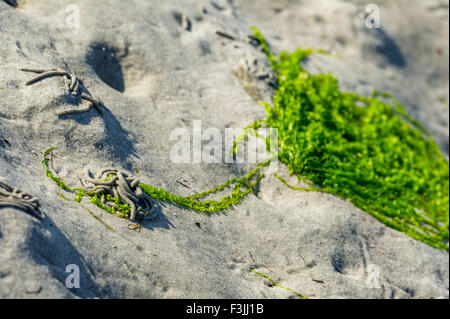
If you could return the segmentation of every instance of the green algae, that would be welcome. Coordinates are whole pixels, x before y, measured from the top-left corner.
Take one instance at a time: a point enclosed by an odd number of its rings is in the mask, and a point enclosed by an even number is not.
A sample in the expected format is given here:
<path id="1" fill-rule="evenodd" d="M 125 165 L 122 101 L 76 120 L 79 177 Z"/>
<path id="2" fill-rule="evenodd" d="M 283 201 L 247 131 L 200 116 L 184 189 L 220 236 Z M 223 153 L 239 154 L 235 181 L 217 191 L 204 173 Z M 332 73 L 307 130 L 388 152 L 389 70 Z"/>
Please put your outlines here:
<path id="1" fill-rule="evenodd" d="M 237 204 L 248 194 L 252 192 L 264 176 L 263 172 L 264 168 L 270 164 L 268 160 L 259 164 L 252 170 L 244 176 L 233 178 L 219 186 L 204 192 L 185 197 L 173 194 L 162 188 L 157 188 L 149 184 L 141 183 L 139 185 L 146 193 L 154 199 L 171 202 L 179 205 L 199 212 L 211 214 L 228 209 L 232 206 Z M 69 188 L 64 180 L 54 175 L 49 166 L 49 155 L 57 148 L 53 147 L 48 149 L 44 153 L 44 157 L 42 164 L 46 172 L 47 177 L 54 181 L 59 187 L 65 191 L 76 195 L 73 200 L 59 193 L 58 194 L 61 198 L 81 203 L 82 198 L 87 197 L 93 204 L 109 213 L 125 218 L 129 217 L 131 207 L 120 199 L 111 195 L 101 195 L 95 194 L 96 187 L 90 193 L 81 188 Z M 219 200 L 199 200 L 209 195 L 222 191 L 230 187 L 234 188 L 232 192 Z M 105 196 L 106 201 L 113 202 L 114 206 L 110 207 L 101 202 L 101 196 Z M 104 180 L 107 181 L 111 176 Z"/>
<path id="2" fill-rule="evenodd" d="M 280 287 L 280 288 L 284 289 L 293 293 L 302 299 L 309 299 L 309 298 L 299 293 L 292 289 L 281 285 L 277 283 L 268 276 L 265 274 L 258 272 L 253 269 L 250 271 L 257 275 L 266 279 L 272 284 L 272 286 Z"/>
<path id="3" fill-rule="evenodd" d="M 292 53 L 282 52 L 278 57 L 272 54 L 269 46 L 259 30 L 254 28 L 254 34 L 265 52 L 278 79 L 278 85 L 273 98 L 273 107 L 266 103 L 261 103 L 268 113 L 266 119 L 253 121 L 235 141 L 232 150 L 235 154 L 248 133 L 263 139 L 255 132 L 263 126 L 278 129 L 278 154 L 272 154 L 288 167 L 290 173 L 311 187 L 294 187 L 275 174 L 281 182 L 292 189 L 329 193 L 350 201 L 355 205 L 385 224 L 431 246 L 449 251 L 449 166 L 429 132 L 417 121 L 410 117 L 402 105 L 389 94 L 375 91 L 369 98 L 349 92 L 340 91 L 337 79 L 329 74 L 312 75 L 299 63 L 313 53 L 330 54 L 322 50 L 300 48 Z M 211 190 L 185 197 L 173 194 L 163 189 L 142 183 L 138 184 L 148 195 L 157 200 L 168 201 L 199 212 L 212 214 L 229 208 L 237 204 L 252 191 L 264 177 L 263 170 L 270 164 L 266 160 L 244 176 L 234 178 Z M 56 148 L 50 148 L 44 154 L 43 165 L 49 178 L 65 191 L 75 194 L 75 201 L 81 202 L 82 197 L 88 196 L 90 201 L 107 212 L 127 218 L 131 208 L 119 199 L 107 194 L 107 200 L 116 203 L 112 208 L 103 204 L 99 196 L 79 188 L 69 188 L 65 182 L 51 172 L 48 165 L 48 156 Z M 233 186 L 233 192 L 217 201 L 200 199 Z M 266 140 L 267 149 L 272 150 L 271 140 L 268 136 Z"/>
<path id="4" fill-rule="evenodd" d="M 290 174 L 311 182 L 314 190 L 333 194 L 347 200 L 387 225 L 431 246 L 449 251 L 449 164 L 430 135 L 418 121 L 409 116 L 403 106 L 389 94 L 375 91 L 370 98 L 339 90 L 338 80 L 330 74 L 311 74 L 301 65 L 301 61 L 318 50 L 300 48 L 291 53 L 281 52 L 278 57 L 272 54 L 266 40 L 255 27 L 254 34 L 262 46 L 279 81 L 273 99 L 273 107 L 266 103 L 262 103 L 267 112 L 267 119 L 253 122 L 252 127 L 265 126 L 278 129 L 279 160 L 287 166 Z"/>

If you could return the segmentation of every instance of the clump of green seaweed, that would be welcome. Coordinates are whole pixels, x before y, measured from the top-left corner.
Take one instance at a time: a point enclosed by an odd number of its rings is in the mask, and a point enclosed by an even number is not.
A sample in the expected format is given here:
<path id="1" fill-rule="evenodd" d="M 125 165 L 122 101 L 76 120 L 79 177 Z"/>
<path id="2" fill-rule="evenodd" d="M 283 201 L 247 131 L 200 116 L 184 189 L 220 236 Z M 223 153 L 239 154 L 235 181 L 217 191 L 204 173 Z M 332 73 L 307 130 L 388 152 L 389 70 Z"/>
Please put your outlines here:
<path id="1" fill-rule="evenodd" d="M 449 251 L 449 164 L 432 138 L 420 123 L 411 118 L 400 103 L 387 93 L 374 92 L 370 98 L 339 90 L 338 80 L 330 74 L 311 75 L 301 64 L 302 60 L 318 50 L 298 48 L 294 53 L 281 52 L 278 57 L 272 54 L 266 41 L 258 29 L 253 28 L 254 34 L 267 56 L 279 80 L 273 99 L 273 107 L 266 103 L 261 103 L 267 111 L 267 119 L 254 122 L 248 129 L 264 126 L 278 129 L 279 160 L 288 166 L 289 172 L 303 181 L 308 181 L 314 185 L 311 190 L 333 194 L 349 201 L 385 224 L 431 246 Z"/>
<path id="2" fill-rule="evenodd" d="M 301 65 L 301 61 L 315 52 L 327 53 L 321 50 L 299 48 L 293 53 L 282 52 L 278 57 L 272 54 L 266 41 L 258 29 L 253 28 L 255 37 L 263 48 L 278 79 L 278 85 L 273 98 L 273 107 L 266 103 L 262 102 L 267 112 L 267 119 L 254 121 L 235 142 L 232 152 L 236 152 L 246 133 L 253 132 L 263 126 L 278 129 L 278 159 L 288 167 L 289 172 L 311 186 L 299 188 L 288 185 L 282 178 L 275 174 L 284 184 L 293 189 L 329 193 L 350 201 L 355 205 L 385 224 L 433 247 L 449 251 L 449 165 L 428 131 L 418 122 L 409 116 L 402 105 L 388 94 L 374 91 L 371 97 L 365 97 L 349 92 L 340 91 L 337 79 L 329 74 L 312 75 Z M 151 198 L 171 202 L 196 211 L 207 213 L 219 212 L 239 203 L 264 177 L 263 170 L 270 162 L 264 161 L 246 175 L 232 179 L 213 189 L 186 197 L 175 195 L 163 189 L 142 183 L 138 184 Z M 48 165 L 48 156 L 56 148 L 50 148 L 44 154 L 43 164 L 48 177 L 64 190 L 75 193 L 75 201 L 81 202 L 82 197 L 88 196 L 90 201 L 106 211 L 128 219 L 131 207 L 119 198 L 108 195 L 107 200 L 115 202 L 113 207 L 105 206 L 97 195 L 80 188 L 69 188 L 65 182 L 51 172 Z M 217 201 L 200 199 L 233 186 L 233 192 Z M 267 149 L 271 149 L 269 136 L 266 141 Z"/>

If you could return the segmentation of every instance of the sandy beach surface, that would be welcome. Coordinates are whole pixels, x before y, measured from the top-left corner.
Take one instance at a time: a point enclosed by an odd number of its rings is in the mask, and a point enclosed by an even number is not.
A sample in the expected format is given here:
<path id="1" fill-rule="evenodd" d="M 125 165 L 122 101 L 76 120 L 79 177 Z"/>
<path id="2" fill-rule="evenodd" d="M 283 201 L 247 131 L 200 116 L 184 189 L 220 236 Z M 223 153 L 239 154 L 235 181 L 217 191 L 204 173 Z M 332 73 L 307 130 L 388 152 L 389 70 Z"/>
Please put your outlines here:
<path id="1" fill-rule="evenodd" d="M 449 298 L 449 255 L 390 228 L 348 202 L 328 194 L 290 190 L 272 175 L 266 177 L 258 188 L 237 205 L 218 214 L 206 215 L 166 202 L 158 203 L 158 216 L 136 228 L 130 220 L 118 218 L 100 209 L 86 199 L 79 203 L 62 199 L 57 193 L 73 198 L 47 177 L 41 163 L 44 151 L 57 146 L 51 161 L 51 169 L 72 187 L 79 186 L 87 168 L 94 173 L 112 167 L 136 176 L 140 181 L 185 196 L 210 189 L 247 172 L 253 165 L 218 163 L 175 163 L 170 156 L 174 143 L 171 134 L 180 128 L 192 133 L 197 120 L 203 129 L 214 128 L 223 133 L 227 128 L 241 128 L 266 115 L 257 100 L 270 102 L 274 90 L 269 62 L 263 52 L 249 38 L 252 26 L 259 28 L 275 52 L 291 51 L 300 46 L 330 50 L 334 55 L 313 55 L 305 64 L 312 73 L 330 72 L 338 78 L 343 89 L 366 95 L 375 89 L 389 92 L 403 103 L 410 114 L 432 132 L 443 153 L 448 157 L 449 147 L 449 48 L 448 1 L 378 0 L 382 28 L 370 29 L 365 26 L 364 14 L 367 2 L 336 0 L 279 0 L 181 0 L 159 1 L 18 0 L 15 7 L 2 0 L 0 4 L 0 182 L 37 197 L 46 217 L 41 220 L 19 209 L 0 207 L 0 298 L 299 298 L 295 293 L 272 284 L 256 273 L 264 274 L 281 285 L 310 298 Z M 94 107 L 82 113 L 60 116 L 59 112 L 82 107 L 78 98 L 67 94 L 63 77 L 57 75 L 27 86 L 25 82 L 38 75 L 18 70 L 25 67 L 47 70 L 61 69 L 75 75 L 94 98 L 102 101 L 101 114 Z M 79 270 L 80 288 L 68 285 L 72 264 Z M 280 162 L 277 173 L 294 185 L 295 181 Z"/>

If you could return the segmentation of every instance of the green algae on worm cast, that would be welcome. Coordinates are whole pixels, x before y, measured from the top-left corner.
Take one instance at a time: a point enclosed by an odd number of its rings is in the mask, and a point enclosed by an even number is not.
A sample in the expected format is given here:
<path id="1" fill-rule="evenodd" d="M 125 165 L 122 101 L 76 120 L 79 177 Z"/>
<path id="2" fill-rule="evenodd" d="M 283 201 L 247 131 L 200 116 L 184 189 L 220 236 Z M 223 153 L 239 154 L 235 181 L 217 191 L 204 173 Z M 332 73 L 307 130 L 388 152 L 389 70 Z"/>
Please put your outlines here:
<path id="1" fill-rule="evenodd" d="M 213 189 L 186 197 L 176 195 L 169 192 L 162 188 L 157 188 L 151 185 L 139 183 L 139 186 L 151 197 L 157 200 L 168 201 L 193 210 L 204 213 L 214 213 L 225 210 L 239 203 L 247 194 L 251 193 L 264 176 L 263 171 L 265 167 L 269 166 L 270 162 L 266 161 L 260 164 L 244 176 L 234 178 Z M 91 202 L 100 208 L 110 213 L 124 218 L 128 218 L 130 213 L 131 207 L 119 198 L 108 195 L 106 199 L 116 204 L 112 207 L 102 204 L 100 196 L 95 194 L 95 187 L 91 193 L 81 188 L 69 188 L 64 180 L 54 175 L 49 166 L 49 155 L 57 148 L 53 147 L 48 149 L 44 153 L 44 158 L 42 162 L 47 176 L 57 184 L 64 191 L 75 194 L 74 201 L 81 202 L 82 198 L 87 196 Z M 232 186 L 234 190 L 228 195 L 219 200 L 208 200 L 200 201 L 200 199 L 223 190 Z M 71 200 L 63 195 L 59 194 L 61 198 Z"/>
<path id="2" fill-rule="evenodd" d="M 288 166 L 290 174 L 311 182 L 318 191 L 329 193 L 348 200 L 383 223 L 409 236 L 436 248 L 449 250 L 449 164 L 430 134 L 421 124 L 408 115 L 404 107 L 387 93 L 374 92 L 370 98 L 339 90 L 338 80 L 330 74 L 311 74 L 300 63 L 317 50 L 300 48 L 292 53 L 282 52 L 277 56 L 273 55 L 266 41 L 258 29 L 253 28 L 254 34 L 265 52 L 278 79 L 278 86 L 274 93 L 272 106 L 262 102 L 267 112 L 266 119 L 254 122 L 253 127 L 265 126 L 278 129 L 279 160 Z"/>

